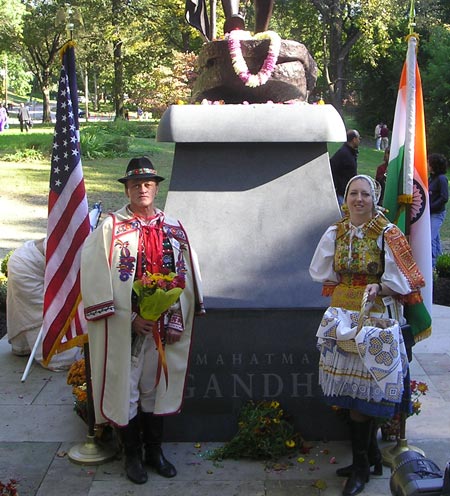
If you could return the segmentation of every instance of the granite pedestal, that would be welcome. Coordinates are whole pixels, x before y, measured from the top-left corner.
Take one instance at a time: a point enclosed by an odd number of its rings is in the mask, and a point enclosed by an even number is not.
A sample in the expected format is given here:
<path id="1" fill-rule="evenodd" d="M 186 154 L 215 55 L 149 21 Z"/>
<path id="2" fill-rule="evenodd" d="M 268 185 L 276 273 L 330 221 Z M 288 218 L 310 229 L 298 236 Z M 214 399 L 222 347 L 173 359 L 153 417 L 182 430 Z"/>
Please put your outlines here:
<path id="1" fill-rule="evenodd" d="M 294 418 L 296 426 L 305 437 L 313 439 L 338 439 L 344 435 L 341 423 L 322 401 L 318 380 L 318 357 L 315 334 L 327 300 L 321 296 L 321 286 L 311 281 L 308 270 L 315 248 L 326 227 L 340 217 L 331 175 L 327 147 L 328 141 L 345 141 L 345 128 L 342 120 L 333 107 L 303 104 L 286 105 L 257 104 L 253 105 L 194 105 L 170 107 L 161 119 L 157 140 L 176 142 L 171 181 L 165 207 L 167 214 L 181 219 L 199 256 L 207 314 L 195 322 L 192 356 L 183 413 L 169 421 L 168 437 L 174 440 L 227 440 L 236 432 L 237 413 L 246 400 L 276 399 Z"/>

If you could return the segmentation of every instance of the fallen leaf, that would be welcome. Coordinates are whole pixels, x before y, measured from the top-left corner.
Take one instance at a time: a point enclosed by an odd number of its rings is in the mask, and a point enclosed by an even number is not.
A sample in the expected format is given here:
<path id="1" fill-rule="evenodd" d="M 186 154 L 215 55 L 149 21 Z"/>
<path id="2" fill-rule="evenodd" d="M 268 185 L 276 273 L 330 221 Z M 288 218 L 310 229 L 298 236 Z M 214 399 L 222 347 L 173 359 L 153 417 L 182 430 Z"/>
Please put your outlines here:
<path id="1" fill-rule="evenodd" d="M 319 479 L 312 484 L 312 486 L 320 490 L 325 490 L 327 487 L 326 481 Z"/>

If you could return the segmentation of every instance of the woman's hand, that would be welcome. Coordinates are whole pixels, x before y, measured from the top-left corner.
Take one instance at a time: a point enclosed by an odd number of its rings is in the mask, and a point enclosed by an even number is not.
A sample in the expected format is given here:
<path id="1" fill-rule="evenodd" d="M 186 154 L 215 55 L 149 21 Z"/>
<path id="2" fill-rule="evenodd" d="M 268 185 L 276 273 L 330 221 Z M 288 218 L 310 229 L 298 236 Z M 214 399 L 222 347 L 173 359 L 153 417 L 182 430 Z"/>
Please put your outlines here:
<path id="1" fill-rule="evenodd" d="M 371 303 L 372 302 L 376 299 L 377 296 L 381 294 L 383 289 L 382 285 L 378 283 L 373 283 L 375 284 L 368 284 L 366 287 L 366 291 L 368 295 L 368 299 Z"/>

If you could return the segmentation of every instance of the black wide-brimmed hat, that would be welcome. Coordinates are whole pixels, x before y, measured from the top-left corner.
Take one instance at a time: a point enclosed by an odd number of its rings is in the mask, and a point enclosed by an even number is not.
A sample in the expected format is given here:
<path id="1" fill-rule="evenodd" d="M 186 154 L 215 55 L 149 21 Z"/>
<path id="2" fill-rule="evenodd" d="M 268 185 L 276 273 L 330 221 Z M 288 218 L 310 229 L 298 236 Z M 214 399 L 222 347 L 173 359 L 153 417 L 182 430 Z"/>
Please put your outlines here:
<path id="1" fill-rule="evenodd" d="M 127 167 L 125 176 L 117 180 L 122 183 L 124 183 L 131 179 L 146 179 L 155 181 L 160 182 L 164 180 L 165 178 L 158 176 L 157 172 L 154 168 L 152 163 L 148 157 L 143 156 L 131 159 Z"/>

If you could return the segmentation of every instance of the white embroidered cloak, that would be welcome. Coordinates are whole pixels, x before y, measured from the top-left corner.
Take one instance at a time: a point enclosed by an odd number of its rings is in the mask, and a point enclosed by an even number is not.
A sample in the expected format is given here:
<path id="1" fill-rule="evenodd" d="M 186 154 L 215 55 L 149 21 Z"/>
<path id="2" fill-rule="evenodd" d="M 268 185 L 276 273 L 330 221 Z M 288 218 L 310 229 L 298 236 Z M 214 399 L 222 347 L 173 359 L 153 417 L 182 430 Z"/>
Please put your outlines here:
<path id="1" fill-rule="evenodd" d="M 102 224 L 88 236 L 83 248 L 81 260 L 81 289 L 88 326 L 93 395 L 96 423 L 108 421 L 120 426 L 128 425 L 130 386 L 131 336 L 131 296 L 136 267 L 136 255 L 138 250 L 139 230 L 128 210 L 126 206 L 104 220 Z M 181 408 L 191 342 L 191 337 L 196 303 L 202 304 L 201 279 L 195 252 L 191 249 L 184 230 L 177 220 L 164 218 L 164 230 L 170 229 L 175 240 L 169 235 L 176 261 L 180 248 L 185 247 L 184 258 L 186 265 L 186 286 L 180 298 L 184 327 L 181 340 L 174 344 L 166 345 L 165 350 L 168 369 L 168 387 L 162 374 L 157 388 L 155 414 L 177 413 Z"/>

